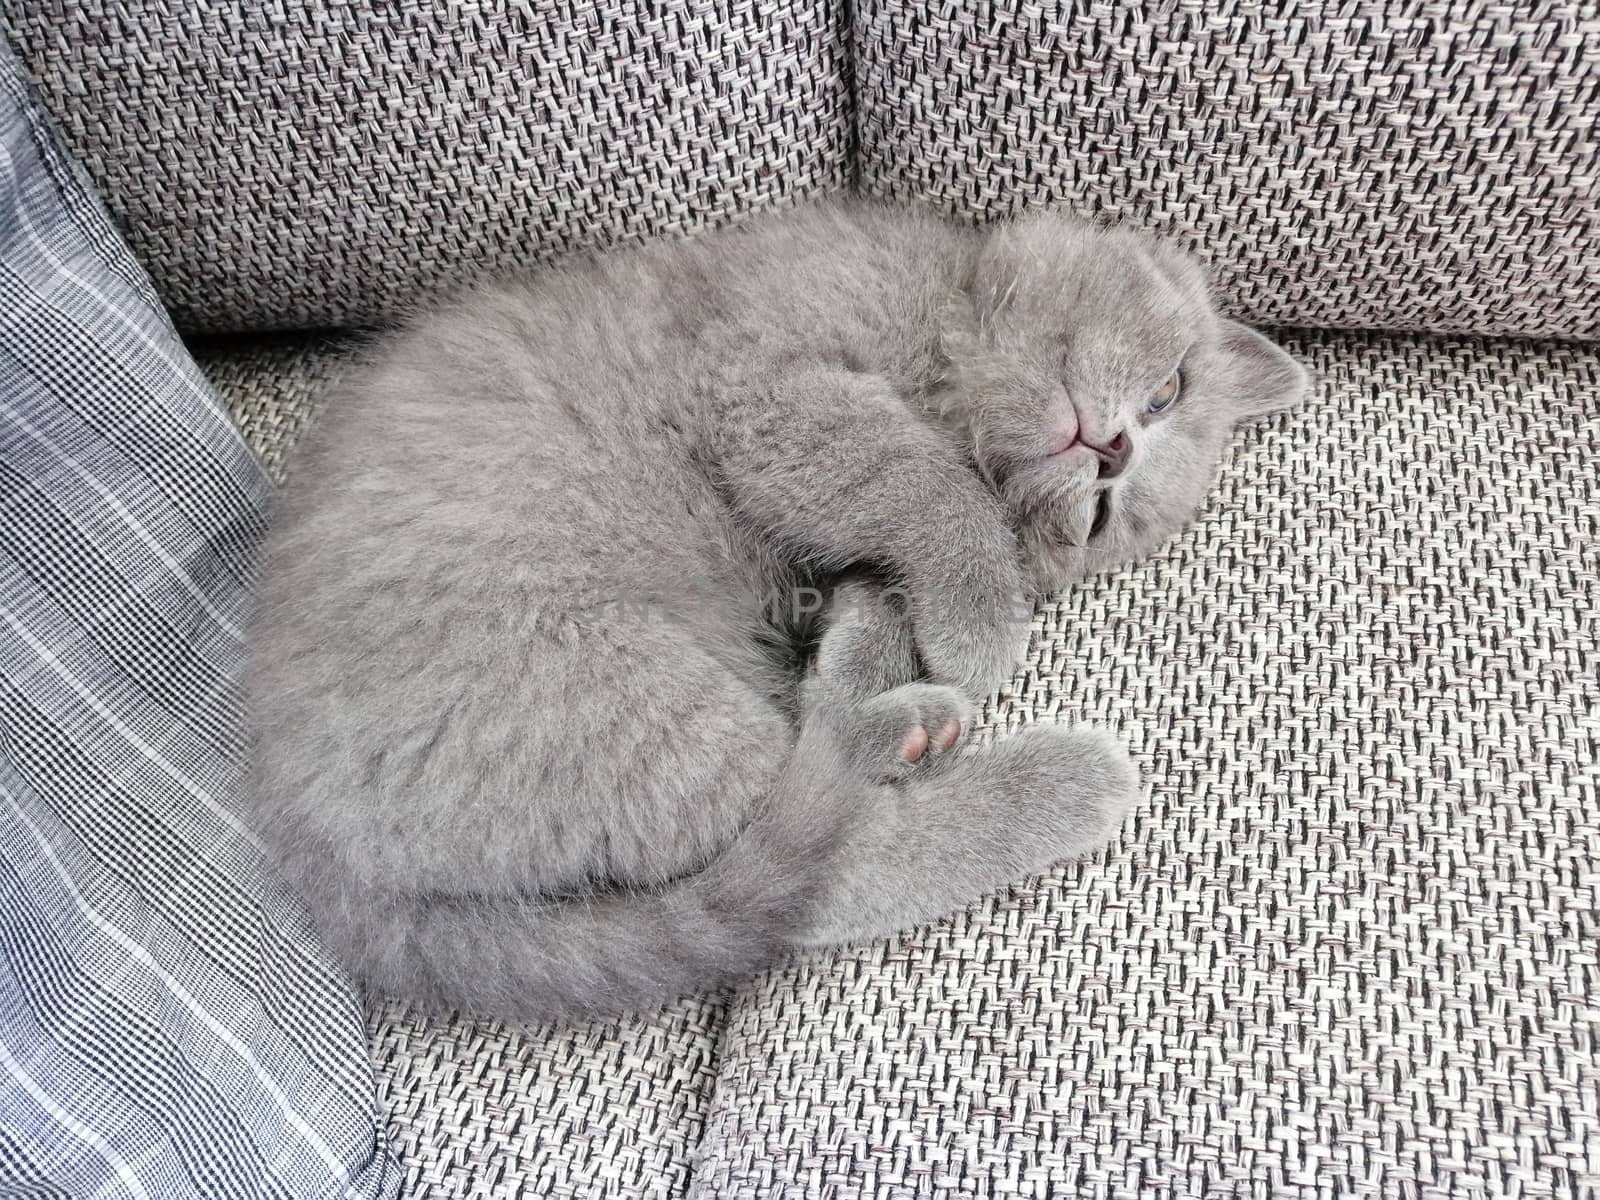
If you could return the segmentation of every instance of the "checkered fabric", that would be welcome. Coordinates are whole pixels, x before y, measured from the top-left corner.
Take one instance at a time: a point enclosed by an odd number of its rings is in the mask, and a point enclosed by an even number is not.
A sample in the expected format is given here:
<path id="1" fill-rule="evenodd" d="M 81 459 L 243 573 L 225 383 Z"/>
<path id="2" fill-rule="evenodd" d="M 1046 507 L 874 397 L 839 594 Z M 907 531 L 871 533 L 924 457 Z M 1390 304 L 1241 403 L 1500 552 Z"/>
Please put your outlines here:
<path id="1" fill-rule="evenodd" d="M 992 731 L 1032 721 L 1087 720 L 1114 728 L 1140 756 L 1151 793 L 1115 848 L 891 942 L 805 958 L 735 994 L 617 1023 L 558 1030 L 423 1020 L 392 1003 L 372 1010 L 371 1035 L 394 1141 L 415 1196 L 868 1198 L 1070 1197 L 1165 1200 L 1194 1197 L 1587 1200 L 1600 1195 L 1600 777 L 1600 352 L 1524 341 L 1322 333 L 1288 341 L 1318 378 L 1306 408 L 1244 432 L 1199 523 L 1148 563 L 1090 583 L 1042 606 L 1026 667 L 985 716 Z M 285 461 L 317 384 L 335 369 L 324 354 L 255 347 L 204 359 L 230 407 L 274 461 Z"/>
<path id="2" fill-rule="evenodd" d="M 181 329 L 212 330 L 336 327 L 377 321 L 485 267 L 508 268 L 541 261 L 558 252 L 709 223 L 810 190 L 847 183 L 850 122 L 843 5 L 836 0 L 549 0 L 387 4 L 333 0 L 244 3 L 221 0 L 0 0 L 0 15 L 73 150 L 88 170 Z"/>
<path id="3" fill-rule="evenodd" d="M 320 954 L 300 908 L 265 874 L 262 847 L 235 810 L 243 758 L 240 696 L 235 687 L 250 568 L 270 487 L 160 311 L 144 276 L 30 105 L 16 63 L 0 44 L 0 1195 L 147 1200 L 393 1196 L 399 1185 L 377 1111 L 358 1007 L 345 981 Z"/>
<path id="4" fill-rule="evenodd" d="M 1272 324 L 1600 337 L 1600 10 L 1589 0 L 1488 3 L 1478 0 L 1124 3 L 1095 0 L 862 0 L 853 7 L 861 183 L 870 192 L 926 199 L 979 218 L 1049 201 L 1166 231 L 1209 260 L 1221 293 L 1240 314 Z"/>

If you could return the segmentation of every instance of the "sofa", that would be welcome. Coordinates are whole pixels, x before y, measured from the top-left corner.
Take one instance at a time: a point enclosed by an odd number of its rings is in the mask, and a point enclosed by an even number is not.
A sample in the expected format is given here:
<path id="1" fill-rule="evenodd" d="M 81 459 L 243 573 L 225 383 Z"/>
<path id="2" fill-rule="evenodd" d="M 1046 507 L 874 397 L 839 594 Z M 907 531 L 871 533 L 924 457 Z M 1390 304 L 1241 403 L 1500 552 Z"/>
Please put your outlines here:
<path id="1" fill-rule="evenodd" d="M 997 0 L 467 0 L 417 7 L 352 0 L 0 0 L 0 27 L 234 419 L 275 480 L 294 470 L 294 445 L 358 334 L 483 271 L 524 269 L 579 248 L 682 233 L 831 189 L 918 200 L 979 221 L 1047 203 L 1163 231 L 1204 258 L 1229 313 L 1271 328 L 1316 380 L 1307 404 L 1241 433 L 1198 522 L 1151 559 L 1040 602 L 1026 661 L 983 709 L 978 737 L 1036 722 L 1087 721 L 1115 730 L 1141 762 L 1148 793 L 1114 845 L 893 940 L 800 956 L 739 988 L 612 1021 L 536 1027 L 426 1017 L 382 996 L 365 998 L 374 1083 L 408 1195 L 420 1197 L 1600 1197 L 1600 97 L 1600 12 L 1586 2 L 1043 3 Z"/>

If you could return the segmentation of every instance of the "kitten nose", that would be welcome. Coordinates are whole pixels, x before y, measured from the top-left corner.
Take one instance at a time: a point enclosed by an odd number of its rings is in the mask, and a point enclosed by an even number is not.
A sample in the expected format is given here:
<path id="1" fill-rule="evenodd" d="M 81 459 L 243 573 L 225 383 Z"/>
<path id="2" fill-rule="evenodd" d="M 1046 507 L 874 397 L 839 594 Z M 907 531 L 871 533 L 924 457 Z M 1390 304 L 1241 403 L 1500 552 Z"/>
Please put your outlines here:
<path id="1" fill-rule="evenodd" d="M 1121 475 L 1126 469 L 1131 459 L 1132 451 L 1132 441 L 1125 432 L 1120 432 L 1103 446 L 1086 443 L 1100 458 L 1098 477 L 1102 479 L 1112 479 Z"/>

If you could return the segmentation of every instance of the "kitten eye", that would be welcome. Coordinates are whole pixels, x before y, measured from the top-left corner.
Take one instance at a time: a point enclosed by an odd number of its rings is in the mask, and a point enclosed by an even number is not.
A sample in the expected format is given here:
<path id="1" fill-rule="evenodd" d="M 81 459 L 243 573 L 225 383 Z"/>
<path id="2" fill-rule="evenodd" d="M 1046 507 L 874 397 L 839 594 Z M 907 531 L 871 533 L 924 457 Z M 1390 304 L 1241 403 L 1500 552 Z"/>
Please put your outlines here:
<path id="1" fill-rule="evenodd" d="M 1167 378 L 1152 396 L 1147 406 L 1147 411 L 1153 414 L 1159 413 L 1167 409 L 1179 399 L 1182 389 L 1181 370 L 1175 369 Z"/>
<path id="2" fill-rule="evenodd" d="M 1152 396 L 1147 406 L 1147 411 L 1151 414 L 1159 414 L 1168 408 L 1179 399 L 1182 389 L 1182 379 L 1181 370 L 1174 370 Z"/>

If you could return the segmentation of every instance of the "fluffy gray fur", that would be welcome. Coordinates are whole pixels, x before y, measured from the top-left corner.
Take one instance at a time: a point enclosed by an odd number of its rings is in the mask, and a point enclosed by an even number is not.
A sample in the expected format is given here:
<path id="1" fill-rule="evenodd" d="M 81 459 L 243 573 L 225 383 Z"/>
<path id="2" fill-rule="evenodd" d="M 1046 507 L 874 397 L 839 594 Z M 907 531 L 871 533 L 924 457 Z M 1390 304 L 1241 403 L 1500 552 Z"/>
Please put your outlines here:
<path id="1" fill-rule="evenodd" d="M 257 738 L 253 792 L 261 824 L 332 947 L 367 988 L 515 1019 L 580 1015 L 648 1004 L 736 979 L 796 946 L 879 936 L 945 913 L 996 887 L 1100 845 L 1118 828 L 1139 790 L 1128 754 L 1102 732 L 1043 727 L 951 754 L 942 747 L 953 724 L 1009 675 L 1025 645 L 1024 594 L 1055 588 L 1155 547 L 1195 513 L 1234 424 L 1297 399 L 1303 371 L 1258 334 L 1216 316 L 1194 263 L 1155 241 L 1046 212 L 980 231 L 908 209 L 833 202 L 755 218 L 729 231 L 604 254 L 471 291 L 382 342 L 332 399 L 304 449 L 271 537 L 248 677 Z M 846 577 L 799 685 L 805 622 L 761 601 Z M 1126 471 L 1103 479 L 1096 451 L 1120 431 L 1133 442 Z M 1182 396 L 1157 417 L 1147 404 L 1181 363 Z"/>

